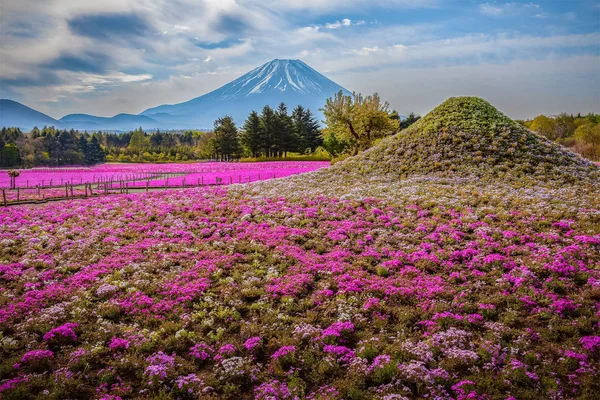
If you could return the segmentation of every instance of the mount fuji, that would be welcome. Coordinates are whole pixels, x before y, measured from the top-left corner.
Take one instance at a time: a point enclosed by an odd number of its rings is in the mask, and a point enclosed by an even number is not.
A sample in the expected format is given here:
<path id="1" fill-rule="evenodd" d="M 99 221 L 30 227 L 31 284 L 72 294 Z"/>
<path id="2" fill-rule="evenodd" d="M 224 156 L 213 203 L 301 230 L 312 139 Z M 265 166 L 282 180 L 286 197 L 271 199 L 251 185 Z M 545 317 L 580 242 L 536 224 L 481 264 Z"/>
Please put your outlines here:
<path id="1" fill-rule="evenodd" d="M 350 92 L 318 72 L 300 60 L 285 60 L 275 59 L 258 67 L 229 83 L 211 92 L 183 103 L 171 105 L 164 105 L 148 109 L 140 114 L 151 118 L 165 125 L 171 124 L 193 128 L 211 128 L 214 120 L 225 115 L 232 116 L 237 124 L 241 126 L 251 110 L 261 111 L 265 104 L 275 108 L 279 103 L 284 102 L 290 111 L 298 105 L 308 108 L 321 120 L 323 114 L 318 110 L 324 106 L 327 98 L 331 97 L 341 90 L 346 94 Z"/>

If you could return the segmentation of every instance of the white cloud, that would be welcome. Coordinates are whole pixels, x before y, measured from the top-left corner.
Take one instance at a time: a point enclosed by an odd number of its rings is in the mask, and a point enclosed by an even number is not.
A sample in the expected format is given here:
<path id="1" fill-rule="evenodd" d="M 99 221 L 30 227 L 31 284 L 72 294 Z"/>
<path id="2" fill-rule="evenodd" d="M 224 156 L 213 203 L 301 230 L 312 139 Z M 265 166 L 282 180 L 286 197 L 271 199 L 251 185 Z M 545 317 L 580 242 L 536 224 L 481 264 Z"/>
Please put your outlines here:
<path id="1" fill-rule="evenodd" d="M 480 12 L 483 14 L 489 15 L 496 16 L 503 14 L 504 12 L 503 8 L 491 5 L 492 4 L 486 3 L 480 5 Z"/>
<path id="2" fill-rule="evenodd" d="M 535 3 L 528 3 L 524 4 L 513 2 L 499 3 L 491 3 L 483 3 L 479 5 L 479 10 L 482 14 L 496 17 L 501 16 L 522 14 L 520 13 L 525 12 L 530 13 L 535 12 L 540 15 L 539 10 L 541 9 L 540 5 Z"/>
<path id="3" fill-rule="evenodd" d="M 345 57 L 340 57 L 336 54 L 329 55 L 325 54 L 325 59 L 313 61 L 327 71 L 335 71 L 354 70 L 362 68 L 378 69 L 387 66 L 434 65 L 438 66 L 475 63 L 479 64 L 486 61 L 486 56 L 502 57 L 507 61 L 514 59 L 528 59 L 535 58 L 535 51 L 539 52 L 541 57 L 547 54 L 547 49 L 558 50 L 564 48 L 575 48 L 592 46 L 600 42 L 600 34 L 584 34 L 562 35 L 546 37 L 535 36 L 471 35 L 457 38 L 429 41 L 408 45 L 400 43 L 383 47 L 377 46 L 367 46 L 341 50 Z"/>

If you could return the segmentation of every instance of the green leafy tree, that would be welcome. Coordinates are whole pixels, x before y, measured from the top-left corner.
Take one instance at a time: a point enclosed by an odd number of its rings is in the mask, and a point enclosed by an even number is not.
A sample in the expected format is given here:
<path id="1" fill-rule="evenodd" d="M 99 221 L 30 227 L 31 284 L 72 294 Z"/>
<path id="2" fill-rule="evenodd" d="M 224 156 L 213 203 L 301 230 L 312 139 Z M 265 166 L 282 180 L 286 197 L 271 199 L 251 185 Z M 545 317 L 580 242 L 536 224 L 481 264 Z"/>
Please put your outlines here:
<path id="1" fill-rule="evenodd" d="M 388 102 L 382 102 L 377 93 L 366 97 L 354 92 L 352 96 L 347 96 L 341 91 L 332 98 L 328 99 L 325 106 L 322 110 L 325 117 L 326 133 L 336 135 L 339 140 L 353 141 L 353 155 L 370 147 L 375 140 L 393 134 L 398 130 L 399 122 L 391 117 Z"/>
<path id="2" fill-rule="evenodd" d="M 557 139 L 563 139 L 568 137 L 573 136 L 576 129 L 577 128 L 574 122 L 574 117 L 571 115 L 565 113 L 561 113 L 554 118 L 555 123 L 554 128 L 554 134 L 553 136 Z"/>
<path id="3" fill-rule="evenodd" d="M 575 145 L 574 150 L 586 157 L 593 160 L 600 160 L 600 123 L 596 124 L 589 122 L 579 126 L 574 133 Z"/>
<path id="4" fill-rule="evenodd" d="M 15 143 L 8 143 L 4 145 L 4 146 L 0 155 L 0 159 L 2 160 L 2 166 L 8 167 L 12 167 L 17 166 L 21 164 L 21 156 L 18 148 Z"/>
<path id="5" fill-rule="evenodd" d="M 533 121 L 530 126 L 530 130 L 542 135 L 551 140 L 555 140 L 557 137 L 555 131 L 555 121 L 548 117 L 543 115 L 538 115 Z"/>
<path id="6" fill-rule="evenodd" d="M 349 142 L 340 140 L 332 133 L 328 133 L 324 140 L 323 147 L 333 157 L 337 157 L 345 153 L 351 145 Z"/>
<path id="7" fill-rule="evenodd" d="M 147 140 L 146 136 L 141 127 L 131 133 L 132 134 L 129 143 L 129 147 L 135 150 L 141 150 L 145 148 L 146 146 Z"/>

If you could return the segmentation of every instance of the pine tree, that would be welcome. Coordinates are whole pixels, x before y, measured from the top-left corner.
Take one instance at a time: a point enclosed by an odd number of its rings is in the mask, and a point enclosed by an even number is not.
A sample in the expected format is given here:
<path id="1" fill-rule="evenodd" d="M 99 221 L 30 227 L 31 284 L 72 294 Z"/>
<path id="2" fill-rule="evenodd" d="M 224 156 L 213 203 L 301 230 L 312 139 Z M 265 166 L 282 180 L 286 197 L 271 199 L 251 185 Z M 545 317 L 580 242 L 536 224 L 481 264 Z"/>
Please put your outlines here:
<path id="1" fill-rule="evenodd" d="M 104 151 L 101 147 L 97 137 L 94 135 L 87 146 L 86 162 L 90 164 L 96 164 L 105 161 L 106 155 Z"/>
<path id="2" fill-rule="evenodd" d="M 212 142 L 216 156 L 222 160 L 230 160 L 237 157 L 239 154 L 239 141 L 237 128 L 233 120 L 230 116 L 226 116 L 218 119 L 214 122 L 214 132 L 215 136 Z"/>
<path id="3" fill-rule="evenodd" d="M 413 112 L 411 112 L 406 119 L 400 122 L 400 127 L 401 129 L 405 129 L 420 119 L 421 117 Z"/>
<path id="4" fill-rule="evenodd" d="M 157 147 L 161 146 L 162 142 L 163 142 L 164 136 L 160 131 L 161 130 L 158 130 L 150 136 L 150 143 L 153 147 Z"/>
<path id="5" fill-rule="evenodd" d="M 87 160 L 88 145 L 88 141 L 86 137 L 82 134 L 80 134 L 78 142 L 78 151 L 82 153 L 83 154 L 85 159 Z"/>
<path id="6" fill-rule="evenodd" d="M 278 126 L 277 119 L 276 115 L 274 111 L 270 106 L 266 105 L 263 109 L 260 117 L 261 135 L 260 146 L 263 150 L 266 157 L 269 157 L 274 154 L 275 144 L 275 140 L 277 132 Z"/>
<path id="7" fill-rule="evenodd" d="M 320 146 L 323 144 L 323 139 L 319 128 L 319 124 L 309 109 L 305 109 L 299 105 L 293 111 L 292 116 L 294 131 L 298 145 L 298 150 L 302 152 L 306 151 L 308 149 L 313 152 Z"/>
<path id="8" fill-rule="evenodd" d="M 276 113 L 277 128 L 275 144 L 277 156 L 281 157 L 282 156 L 289 151 L 295 151 L 297 148 L 297 143 L 294 136 L 292 119 L 288 114 L 287 106 L 282 101 L 278 106 Z"/>
<path id="9" fill-rule="evenodd" d="M 247 119 L 244 124 L 242 133 L 240 135 L 240 143 L 251 153 L 253 157 L 257 157 L 260 153 L 261 149 L 261 139 L 262 133 L 261 128 L 260 117 L 256 111 L 252 111 L 249 115 Z"/>

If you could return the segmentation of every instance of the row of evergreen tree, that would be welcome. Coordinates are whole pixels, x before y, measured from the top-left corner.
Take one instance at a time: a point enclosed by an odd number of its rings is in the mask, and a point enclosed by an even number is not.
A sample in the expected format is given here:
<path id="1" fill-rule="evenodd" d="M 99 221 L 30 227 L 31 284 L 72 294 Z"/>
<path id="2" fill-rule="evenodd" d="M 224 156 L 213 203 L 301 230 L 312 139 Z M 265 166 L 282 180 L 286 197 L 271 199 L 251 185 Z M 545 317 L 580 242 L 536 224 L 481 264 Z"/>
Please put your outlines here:
<path id="1" fill-rule="evenodd" d="M 285 103 L 280 103 L 276 110 L 267 105 L 264 106 L 260 114 L 255 111 L 251 112 L 240 131 L 231 117 L 227 116 L 217 119 L 214 124 L 214 136 L 211 140 L 210 145 L 215 159 L 228 160 L 239 158 L 244 153 L 256 157 L 285 157 L 288 152 L 313 152 L 324 143 L 318 122 L 310 110 L 299 105 L 289 114 Z"/>
<path id="2" fill-rule="evenodd" d="M 3 128 L 0 132 L 0 167 L 9 167 L 51 165 L 95 164 L 105 161 L 105 153 L 97 136 L 73 130 L 58 130 L 53 127 L 44 127 L 41 131 L 36 127 L 29 134 L 25 134 L 17 128 Z"/>

